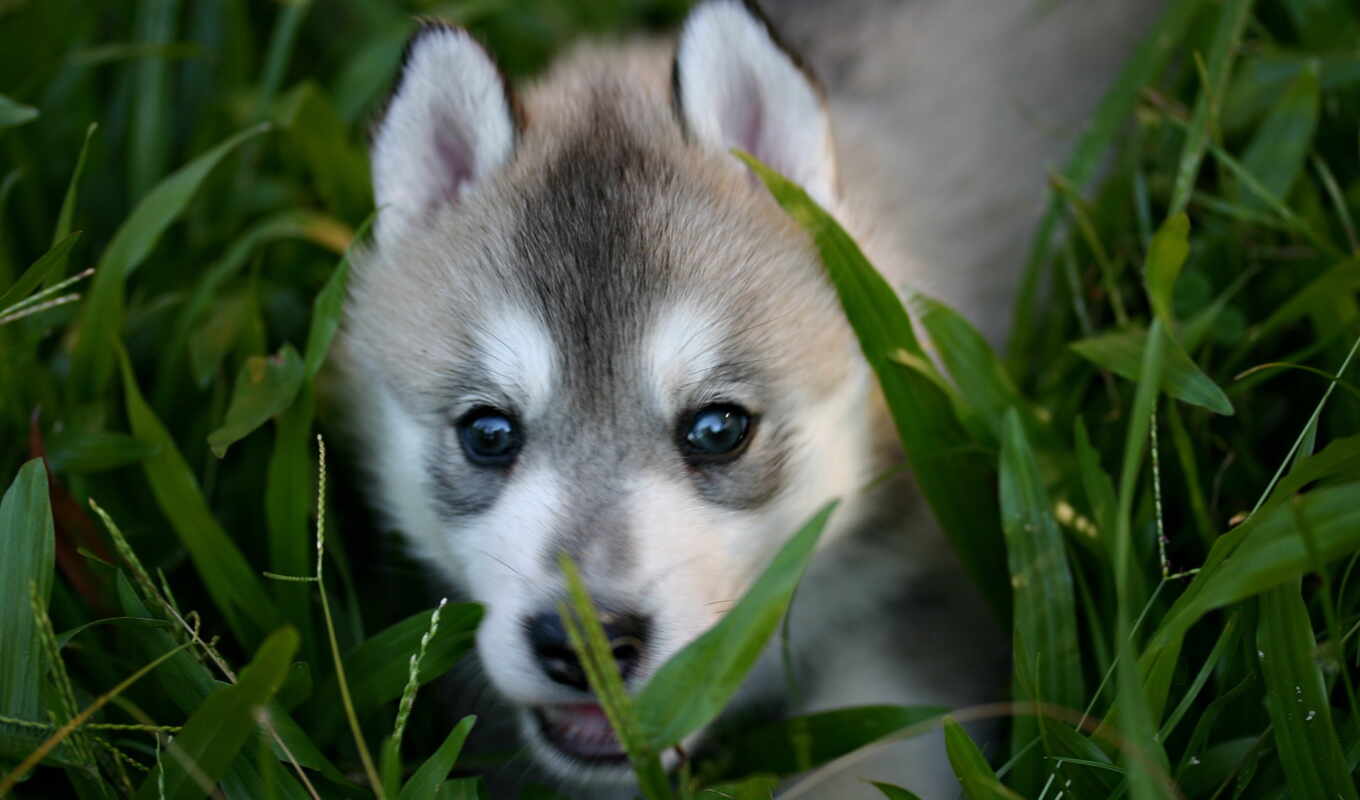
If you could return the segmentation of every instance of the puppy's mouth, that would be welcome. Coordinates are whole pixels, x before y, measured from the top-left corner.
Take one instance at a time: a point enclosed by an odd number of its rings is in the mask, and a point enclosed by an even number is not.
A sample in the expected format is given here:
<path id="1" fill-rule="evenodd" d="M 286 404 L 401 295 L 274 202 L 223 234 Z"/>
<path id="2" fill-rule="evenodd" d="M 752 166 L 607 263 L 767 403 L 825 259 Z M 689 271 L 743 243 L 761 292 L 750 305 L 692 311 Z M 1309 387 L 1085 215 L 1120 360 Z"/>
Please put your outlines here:
<path id="1" fill-rule="evenodd" d="M 545 741 L 561 753 L 582 762 L 601 765 L 618 765 L 626 762 L 627 758 L 602 708 L 592 703 L 560 704 L 538 706 L 532 709 L 532 714 Z"/>

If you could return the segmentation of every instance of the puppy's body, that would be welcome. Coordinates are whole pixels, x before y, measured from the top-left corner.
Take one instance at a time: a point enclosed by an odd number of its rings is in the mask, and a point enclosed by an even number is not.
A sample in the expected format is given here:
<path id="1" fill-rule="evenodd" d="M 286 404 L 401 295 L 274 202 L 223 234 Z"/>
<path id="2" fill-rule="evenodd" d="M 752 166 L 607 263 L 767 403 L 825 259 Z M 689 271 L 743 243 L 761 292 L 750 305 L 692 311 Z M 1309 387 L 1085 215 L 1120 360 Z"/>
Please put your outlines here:
<path id="1" fill-rule="evenodd" d="M 707 2 L 693 14 L 678 42 L 580 48 L 516 98 L 505 88 L 486 55 L 460 31 L 432 27 L 413 42 L 403 80 L 375 142 L 376 244 L 358 260 L 344 342 L 355 424 L 371 460 L 381 506 L 420 556 L 459 590 L 488 607 L 477 649 L 490 682 L 511 709 L 540 769 L 587 797 L 629 796 L 628 779 L 550 619 L 562 589 L 555 558 L 571 554 L 627 648 L 615 651 L 633 687 L 721 616 L 795 529 L 828 499 L 842 498 L 791 613 L 799 696 L 790 701 L 779 654 L 768 652 L 744 687 L 738 705 L 796 712 L 860 703 L 965 705 L 1001 697 L 1004 645 L 905 477 L 863 488 L 902 460 L 866 367 L 807 238 L 727 152 L 741 146 L 793 178 L 841 218 L 892 282 L 943 296 L 998 338 L 1030 224 L 1041 206 L 1043 170 L 1060 157 L 1148 11 L 1132 11 L 1135 0 L 1108 0 L 1019 13 L 982 0 L 867 2 L 837 38 L 808 35 L 822 11 L 790 0 L 776 6 L 831 77 L 830 107 L 761 21 L 736 2 Z M 929 798 L 949 795 L 950 778 L 939 744 L 925 739 L 854 768 L 837 796 L 874 796 L 859 777 L 898 782 Z M 872 35 L 910 36 L 924 24 L 923 53 L 872 43 Z M 974 64 L 941 44 L 954 33 L 978 44 Z M 1036 123 L 1021 126 L 1016 116 L 1033 102 Z M 1013 78 L 1021 62 L 1036 73 L 1032 84 Z"/>

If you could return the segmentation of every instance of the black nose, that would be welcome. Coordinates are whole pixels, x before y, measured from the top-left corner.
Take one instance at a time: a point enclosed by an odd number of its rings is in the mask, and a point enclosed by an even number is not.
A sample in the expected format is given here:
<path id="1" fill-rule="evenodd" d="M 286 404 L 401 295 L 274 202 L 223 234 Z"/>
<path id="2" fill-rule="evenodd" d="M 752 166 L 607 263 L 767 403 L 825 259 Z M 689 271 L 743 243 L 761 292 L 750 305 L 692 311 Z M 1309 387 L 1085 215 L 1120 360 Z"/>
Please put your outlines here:
<path id="1" fill-rule="evenodd" d="M 527 619 L 525 623 L 530 644 L 545 674 L 553 681 L 583 691 L 589 691 L 588 680 L 576 654 L 572 649 L 564 627 L 557 613 L 549 612 Z M 645 643 L 648 625 L 647 620 L 635 614 L 601 611 L 601 622 L 622 676 L 627 681 L 640 659 Z"/>

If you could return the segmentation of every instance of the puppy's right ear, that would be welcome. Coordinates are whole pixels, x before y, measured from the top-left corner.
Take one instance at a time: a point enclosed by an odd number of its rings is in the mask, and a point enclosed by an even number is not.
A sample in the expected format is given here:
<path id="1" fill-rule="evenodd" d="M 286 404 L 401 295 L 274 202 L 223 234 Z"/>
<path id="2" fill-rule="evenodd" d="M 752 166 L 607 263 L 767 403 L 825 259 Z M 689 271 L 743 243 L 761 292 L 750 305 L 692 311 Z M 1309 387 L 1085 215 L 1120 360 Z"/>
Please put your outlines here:
<path id="1" fill-rule="evenodd" d="M 490 56 L 465 30 L 433 22 L 422 27 L 408 43 L 401 76 L 373 140 L 370 161 L 378 215 L 375 236 L 380 244 L 444 206 L 456 204 L 476 183 L 511 157 L 517 134 L 510 90 Z"/>

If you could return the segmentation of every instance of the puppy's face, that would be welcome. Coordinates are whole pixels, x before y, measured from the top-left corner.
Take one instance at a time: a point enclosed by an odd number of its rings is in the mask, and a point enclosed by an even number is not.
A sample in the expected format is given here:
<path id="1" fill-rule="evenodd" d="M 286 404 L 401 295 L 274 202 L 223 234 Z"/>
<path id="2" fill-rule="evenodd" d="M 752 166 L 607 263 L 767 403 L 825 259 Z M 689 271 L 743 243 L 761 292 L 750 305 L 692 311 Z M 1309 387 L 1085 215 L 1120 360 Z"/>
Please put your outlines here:
<path id="1" fill-rule="evenodd" d="M 865 369 L 808 241 L 727 151 L 741 146 L 799 180 L 826 204 L 833 198 L 829 132 L 817 93 L 759 22 L 735 1 L 702 5 L 687 24 L 674 57 L 674 88 L 663 80 L 670 59 L 632 53 L 625 61 L 652 71 L 635 76 L 600 54 L 583 53 L 515 103 L 485 52 L 460 30 L 428 27 L 411 44 L 404 76 L 375 140 L 373 167 L 379 213 L 375 246 L 359 258 L 346 335 L 358 427 L 373 458 L 383 506 L 425 560 L 487 609 L 477 642 L 482 662 L 496 689 L 520 709 L 525 735 L 546 766 L 569 775 L 623 779 L 623 758 L 556 617 L 563 588 L 557 559 L 564 552 L 578 564 L 606 625 L 620 669 L 633 687 L 720 617 L 793 531 L 821 504 L 860 485 L 866 463 Z"/>

